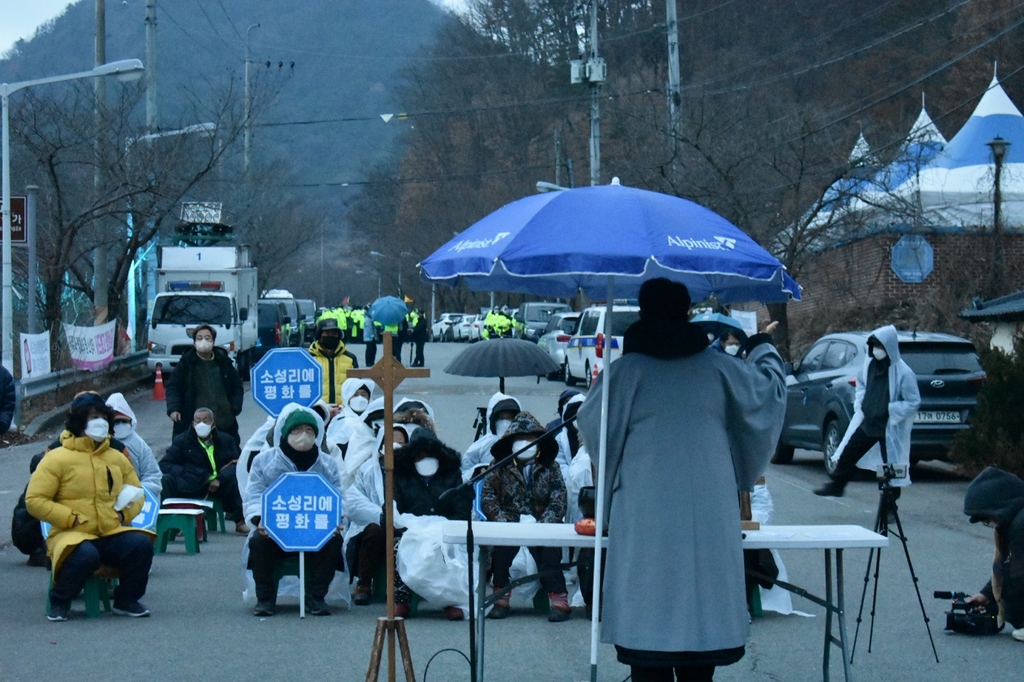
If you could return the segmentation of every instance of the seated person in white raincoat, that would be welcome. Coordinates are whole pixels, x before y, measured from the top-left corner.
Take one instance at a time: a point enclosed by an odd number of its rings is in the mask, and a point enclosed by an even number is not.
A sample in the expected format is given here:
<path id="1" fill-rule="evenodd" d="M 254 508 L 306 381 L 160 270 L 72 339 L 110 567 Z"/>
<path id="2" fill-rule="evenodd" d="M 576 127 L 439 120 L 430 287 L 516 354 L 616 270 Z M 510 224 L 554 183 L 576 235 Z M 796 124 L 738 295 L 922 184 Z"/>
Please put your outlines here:
<path id="1" fill-rule="evenodd" d="M 361 416 L 360 423 L 354 424 L 344 459 L 343 475 L 344 492 L 354 483 L 357 473 L 363 464 L 374 457 L 377 452 L 377 437 L 384 424 L 384 400 L 382 396 L 371 401 Z"/>
<path id="2" fill-rule="evenodd" d="M 159 499 L 162 489 L 162 472 L 152 450 L 145 440 L 136 432 L 137 422 L 135 415 L 124 396 L 118 392 L 110 395 L 105 404 L 114 410 L 114 425 L 113 430 L 114 438 L 121 442 L 128 450 L 129 458 L 143 486 L 155 495 Z"/>
<path id="3" fill-rule="evenodd" d="M 358 580 L 352 595 L 352 601 L 357 605 L 369 605 L 372 599 L 372 580 L 385 561 L 385 535 L 383 513 L 385 498 L 383 469 L 384 429 L 377 434 L 375 449 L 378 455 L 365 461 L 357 473 L 353 483 L 346 492 L 345 505 L 346 524 L 345 533 L 345 554 L 351 574 Z M 394 428 L 393 453 L 404 446 L 417 429 L 414 425 L 395 424 Z"/>
<path id="4" fill-rule="evenodd" d="M 565 475 L 571 464 L 581 447 L 581 441 L 576 423 L 573 421 L 565 426 L 556 434 L 555 438 L 559 448 L 557 460 Z M 575 417 L 585 398 L 582 394 L 577 394 L 564 403 L 559 411 L 560 417 L 560 422 Z M 558 424 L 547 425 L 549 430 Z"/>
<path id="5" fill-rule="evenodd" d="M 340 413 L 333 418 L 327 426 L 326 433 L 328 443 L 338 446 L 344 459 L 347 454 L 350 440 L 354 432 L 361 428 L 369 428 L 363 423 L 362 419 L 370 403 L 374 386 L 373 381 L 357 378 L 347 378 L 341 388 L 343 407 Z"/>
<path id="6" fill-rule="evenodd" d="M 288 405 L 279 417 L 274 436 L 275 447 L 257 456 L 253 461 L 243 502 L 245 516 L 253 526 L 247 544 L 248 554 L 247 567 L 252 570 L 257 602 L 253 612 L 257 616 L 267 617 L 275 613 L 279 582 L 274 578 L 274 570 L 278 563 L 298 553 L 286 553 L 267 533 L 262 524 L 262 498 L 264 491 L 284 473 L 305 471 L 319 473 L 337 488 L 341 481 L 337 465 L 333 458 L 320 450 L 318 442 L 323 432 L 323 423 L 316 411 L 296 405 Z M 330 609 L 326 602 L 328 591 L 337 571 L 343 569 L 341 527 L 335 534 L 318 552 L 305 552 L 307 585 L 306 594 L 306 610 L 312 615 L 330 615 Z"/>
<path id="7" fill-rule="evenodd" d="M 462 455 L 462 474 L 465 481 L 473 476 L 475 470 L 479 467 L 488 465 L 492 460 L 491 449 L 493 445 L 504 433 L 515 417 L 522 409 L 519 400 L 511 396 L 499 392 L 492 395 L 489 401 L 485 415 L 486 423 L 486 433 L 473 443 Z"/>

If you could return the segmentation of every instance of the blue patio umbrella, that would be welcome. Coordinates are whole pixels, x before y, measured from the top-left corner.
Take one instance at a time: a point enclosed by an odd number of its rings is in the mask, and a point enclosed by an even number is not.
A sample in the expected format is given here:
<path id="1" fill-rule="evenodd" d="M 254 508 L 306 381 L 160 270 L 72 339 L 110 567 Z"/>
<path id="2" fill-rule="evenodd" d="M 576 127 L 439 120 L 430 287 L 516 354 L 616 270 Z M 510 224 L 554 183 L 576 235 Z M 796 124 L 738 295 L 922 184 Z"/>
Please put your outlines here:
<path id="1" fill-rule="evenodd" d="M 384 326 L 391 326 L 399 324 L 403 321 L 408 313 L 408 306 L 400 299 L 393 296 L 385 296 L 378 299 L 371 304 L 368 312 L 375 322 L 379 323 Z"/>
<path id="2" fill-rule="evenodd" d="M 694 302 L 714 296 L 724 304 L 752 301 L 768 303 L 800 300 L 800 287 L 786 272 L 784 266 L 740 229 L 712 211 L 688 200 L 620 185 L 616 178 L 611 185 L 586 187 L 530 196 L 505 205 L 465 230 L 418 264 L 424 281 L 455 286 L 461 283 L 476 291 L 503 291 L 569 298 L 582 290 L 592 299 L 606 299 L 605 336 L 611 337 L 612 299 L 637 296 L 643 281 L 663 277 L 686 284 Z M 596 526 L 603 528 L 608 408 L 608 391 L 603 391 L 596 491 Z M 591 680 L 595 682 L 601 590 L 595 590 L 591 636 Z M 595 584 L 601 584 L 601 533 L 595 539 Z M 611 364 L 610 352 L 606 350 L 605 367 Z"/>

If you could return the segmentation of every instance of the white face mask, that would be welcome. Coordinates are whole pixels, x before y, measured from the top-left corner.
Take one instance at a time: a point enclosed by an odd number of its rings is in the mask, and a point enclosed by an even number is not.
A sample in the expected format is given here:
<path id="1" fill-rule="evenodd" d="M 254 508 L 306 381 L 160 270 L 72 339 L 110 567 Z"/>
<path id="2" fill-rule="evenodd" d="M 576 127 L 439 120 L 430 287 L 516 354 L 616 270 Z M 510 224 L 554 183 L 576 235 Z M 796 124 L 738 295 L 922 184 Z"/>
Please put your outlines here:
<path id="1" fill-rule="evenodd" d="M 213 342 L 209 340 L 199 340 L 195 342 L 195 347 L 198 352 L 206 354 L 212 351 L 213 347 Z"/>
<path id="2" fill-rule="evenodd" d="M 512 450 L 516 452 L 525 447 L 530 446 L 530 447 L 517 455 L 517 459 L 521 461 L 529 461 L 536 457 L 537 453 L 536 445 L 531 445 L 530 441 L 521 440 L 513 442 Z"/>
<path id="3" fill-rule="evenodd" d="M 127 439 L 133 432 L 133 428 L 131 423 L 117 422 L 114 426 L 114 437 L 121 440 Z"/>
<path id="4" fill-rule="evenodd" d="M 872 354 L 875 359 L 879 361 L 886 359 L 887 355 L 886 351 L 882 348 L 876 346 L 872 348 Z"/>
<path id="5" fill-rule="evenodd" d="M 438 458 L 428 457 L 415 462 L 416 471 L 423 477 L 431 477 L 438 471 L 439 463 Z"/>
<path id="6" fill-rule="evenodd" d="M 287 438 L 287 442 L 295 451 L 304 452 L 311 450 L 315 445 L 315 437 L 304 431 L 296 431 L 290 432 Z"/>
<path id="7" fill-rule="evenodd" d="M 85 430 L 85 435 L 89 437 L 96 442 L 102 441 L 108 437 L 110 429 L 109 423 L 104 419 L 100 418 L 96 418 L 88 421 Z"/>
<path id="8" fill-rule="evenodd" d="M 495 422 L 495 433 L 499 438 L 504 435 L 511 423 L 511 420 L 502 419 Z"/>
<path id="9" fill-rule="evenodd" d="M 204 439 L 208 437 L 212 431 L 213 426 L 209 424 L 201 422 L 193 425 L 196 432 L 199 437 Z"/>
<path id="10" fill-rule="evenodd" d="M 367 398 L 360 396 L 355 396 L 349 400 L 348 405 L 351 410 L 360 415 L 367 407 L 369 402 Z"/>
<path id="11" fill-rule="evenodd" d="M 739 345 L 727 345 L 723 347 L 725 352 L 731 356 L 736 356 L 739 351 Z"/>
<path id="12" fill-rule="evenodd" d="M 712 333 L 708 333 L 707 336 L 709 342 L 713 342 L 715 339 L 715 335 Z"/>

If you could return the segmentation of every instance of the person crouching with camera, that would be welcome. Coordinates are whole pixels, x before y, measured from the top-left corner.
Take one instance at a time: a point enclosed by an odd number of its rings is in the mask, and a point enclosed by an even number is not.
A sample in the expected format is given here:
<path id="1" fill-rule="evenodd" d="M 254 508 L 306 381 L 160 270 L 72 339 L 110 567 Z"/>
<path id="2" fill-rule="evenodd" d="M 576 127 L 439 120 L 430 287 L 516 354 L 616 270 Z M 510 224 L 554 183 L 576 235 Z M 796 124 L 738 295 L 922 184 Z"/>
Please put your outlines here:
<path id="1" fill-rule="evenodd" d="M 995 467 L 988 467 L 976 477 L 969 486 L 965 496 L 964 513 L 970 517 L 971 523 L 981 522 L 994 529 L 995 548 L 991 579 L 981 591 L 967 600 L 968 604 L 980 606 L 998 605 L 998 622 L 1000 627 L 1007 621 L 1014 628 L 1012 635 L 1015 640 L 1024 642 L 1024 479 Z"/>

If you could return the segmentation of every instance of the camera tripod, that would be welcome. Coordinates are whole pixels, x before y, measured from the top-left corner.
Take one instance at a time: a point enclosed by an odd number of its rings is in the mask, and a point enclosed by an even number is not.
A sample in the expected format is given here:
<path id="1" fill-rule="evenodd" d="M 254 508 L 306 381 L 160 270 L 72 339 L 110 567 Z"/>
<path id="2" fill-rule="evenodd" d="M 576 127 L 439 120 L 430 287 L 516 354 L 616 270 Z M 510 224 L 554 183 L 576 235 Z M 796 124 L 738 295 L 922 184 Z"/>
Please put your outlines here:
<path id="1" fill-rule="evenodd" d="M 901 542 L 928 635 L 936 662 L 939 663 L 937 652 L 919 587 L 919 581 L 913 566 L 908 547 L 907 540 L 898 512 L 896 500 L 899 496 L 899 490 L 891 485 L 892 474 L 887 473 L 879 477 L 879 500 L 874 527 L 875 532 L 885 537 L 890 537 L 890 523 L 895 521 L 895 535 Z M 869 581 L 872 570 L 872 561 L 874 561 L 874 584 L 870 614 L 871 618 L 869 633 L 868 652 L 871 652 L 880 568 L 881 548 L 871 548 L 868 559 L 859 610 L 856 620 L 857 624 L 850 657 L 851 665 L 855 653 Z"/>

